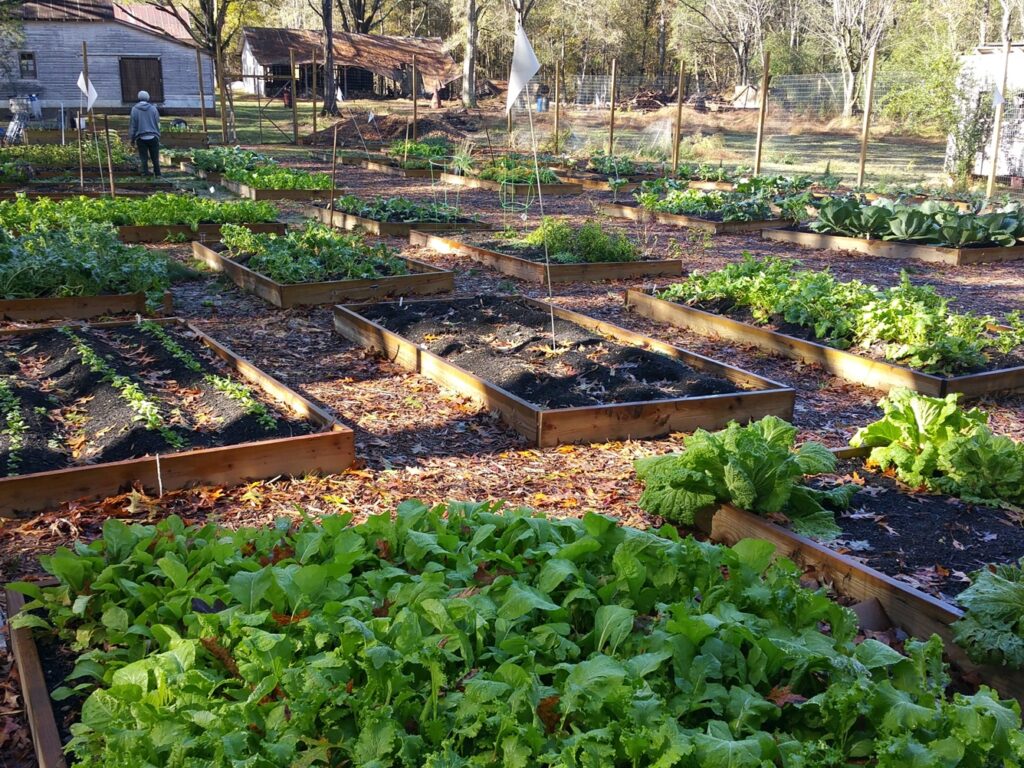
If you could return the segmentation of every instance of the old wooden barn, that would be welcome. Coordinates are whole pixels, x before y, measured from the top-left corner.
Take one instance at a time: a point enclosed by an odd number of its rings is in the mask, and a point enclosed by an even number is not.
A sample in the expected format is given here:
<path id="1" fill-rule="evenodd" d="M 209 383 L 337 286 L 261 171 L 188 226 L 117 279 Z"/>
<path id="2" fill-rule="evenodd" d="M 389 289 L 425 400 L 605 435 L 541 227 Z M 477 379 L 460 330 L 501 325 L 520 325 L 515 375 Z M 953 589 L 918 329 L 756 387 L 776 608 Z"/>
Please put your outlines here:
<path id="1" fill-rule="evenodd" d="M 415 56 L 422 90 L 428 93 L 441 91 L 462 73 L 439 38 L 402 37 L 336 32 L 333 37 L 337 84 L 345 98 L 379 95 L 409 94 L 412 63 Z M 245 27 L 243 31 L 241 58 L 242 88 L 246 93 L 277 96 L 289 81 L 290 52 L 294 52 L 294 58 L 299 74 L 296 88 L 301 95 L 311 90 L 314 57 L 317 61 L 318 92 L 323 92 L 323 33 L 311 30 Z"/>
<path id="2" fill-rule="evenodd" d="M 95 109 L 113 113 L 127 112 L 135 101 L 138 90 L 147 90 L 165 114 L 190 113 L 199 109 L 200 103 L 196 46 L 188 32 L 174 16 L 155 6 L 120 4 L 107 0 L 41 0 L 22 3 L 13 11 L 22 21 L 22 39 L 10 56 L 5 83 L 6 99 L 36 94 L 45 113 L 51 115 L 63 106 L 68 110 L 78 109 L 82 94 L 76 84 L 82 68 L 82 43 L 87 42 L 89 76 L 98 94 Z M 201 55 L 207 109 L 214 108 L 213 64 L 211 56 Z"/>

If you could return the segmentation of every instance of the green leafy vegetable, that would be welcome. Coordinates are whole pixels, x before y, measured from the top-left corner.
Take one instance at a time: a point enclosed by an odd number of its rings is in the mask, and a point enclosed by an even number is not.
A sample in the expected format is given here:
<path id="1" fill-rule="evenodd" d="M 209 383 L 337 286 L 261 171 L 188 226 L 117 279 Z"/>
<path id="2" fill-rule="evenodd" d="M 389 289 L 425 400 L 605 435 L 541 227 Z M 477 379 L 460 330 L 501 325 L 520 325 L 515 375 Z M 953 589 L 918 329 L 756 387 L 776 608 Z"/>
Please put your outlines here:
<path id="1" fill-rule="evenodd" d="M 331 175 L 326 173 L 312 173 L 307 171 L 274 165 L 265 165 L 252 168 L 246 168 L 233 166 L 225 168 L 223 175 L 225 179 L 246 185 L 255 189 L 275 190 L 279 189 L 330 190 L 332 186 Z"/>
<path id="2" fill-rule="evenodd" d="M 190 527 L 174 516 L 148 527 L 107 519 L 101 539 L 43 558 L 43 566 L 59 580 L 57 588 L 15 585 L 31 597 L 20 626 L 52 626 L 79 655 L 75 670 L 57 695 L 87 694 L 69 746 L 76 767 L 242 765 L 252 768 L 291 766 L 541 768 L 839 768 L 865 762 L 885 768 L 912 765 L 1012 766 L 1024 759 L 1018 705 L 998 701 L 990 690 L 946 699 L 941 641 L 906 642 L 906 656 L 872 639 L 857 643 L 854 615 L 819 593 L 800 588 L 798 568 L 784 559 L 773 563 L 771 544 L 747 540 L 730 549 L 679 537 L 671 527 L 657 535 L 623 527 L 600 515 L 554 520 L 489 505 L 452 504 L 433 508 L 411 501 L 352 527 L 347 517 L 325 516 L 320 525 L 287 519 L 263 528 Z"/>
<path id="3" fill-rule="evenodd" d="M 353 215 L 378 221 L 403 223 L 422 222 L 453 223 L 474 221 L 472 217 L 463 215 L 458 208 L 438 203 L 421 203 L 401 197 L 377 197 L 369 201 L 361 199 L 353 195 L 346 195 L 335 200 L 334 209 Z"/>
<path id="4" fill-rule="evenodd" d="M 318 282 L 333 280 L 363 279 L 408 274 L 406 262 L 398 256 L 399 252 L 383 243 L 369 245 L 361 234 L 342 234 L 322 224 L 309 222 L 303 230 L 292 230 L 282 237 L 275 234 L 257 234 L 245 227 L 226 225 L 222 228 L 221 237 L 231 258 L 247 258 L 247 267 L 278 282 L 288 284 Z"/>
<path id="5" fill-rule="evenodd" d="M 1001 665 L 1016 669 L 1024 668 L 1024 569 L 1022 563 L 990 566 L 971 575 L 972 584 L 957 597 L 965 612 L 964 616 L 952 625 L 955 641 L 966 650 L 972 659 L 979 663 Z"/>
<path id="6" fill-rule="evenodd" d="M 552 263 L 565 263 L 627 262 L 639 260 L 641 254 L 638 246 L 625 235 L 605 232 L 600 222 L 588 221 L 574 228 L 567 220 L 545 217 L 540 226 L 521 236 L 513 232 L 506 236 L 508 248 L 534 249 L 546 247 Z"/>
<path id="7" fill-rule="evenodd" d="M 846 508 L 857 486 L 842 486 L 826 491 L 807 487 L 801 482 L 805 475 L 827 473 L 834 469 L 836 460 L 833 454 L 821 444 L 809 442 L 794 450 L 797 429 L 779 418 L 769 416 L 747 426 L 732 423 L 724 430 L 715 433 L 699 430 L 684 439 L 682 453 L 639 459 L 635 463 L 638 478 L 646 485 L 639 504 L 647 511 L 690 526 L 699 512 L 725 502 L 761 515 L 785 514 L 798 533 L 825 539 L 835 538 L 840 532 L 831 510 Z"/>
<path id="8" fill-rule="evenodd" d="M 883 470 L 893 469 L 899 479 L 911 486 L 960 497 L 973 502 L 1019 509 L 1024 508 L 1024 445 L 1004 436 L 994 435 L 987 425 L 988 415 L 976 407 L 966 411 L 959 406 L 960 394 L 952 394 L 942 398 L 934 398 L 901 389 L 892 391 L 880 403 L 884 414 L 882 419 L 860 429 L 851 441 L 851 445 L 872 447 L 868 463 Z"/>

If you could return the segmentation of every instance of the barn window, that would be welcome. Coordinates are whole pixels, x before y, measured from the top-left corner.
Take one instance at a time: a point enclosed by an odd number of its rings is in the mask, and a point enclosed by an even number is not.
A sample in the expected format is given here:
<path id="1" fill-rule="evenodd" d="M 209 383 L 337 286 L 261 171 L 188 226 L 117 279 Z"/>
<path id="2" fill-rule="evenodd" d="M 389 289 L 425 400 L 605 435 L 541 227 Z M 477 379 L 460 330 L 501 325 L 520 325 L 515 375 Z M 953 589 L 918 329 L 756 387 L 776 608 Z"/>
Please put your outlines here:
<path id="1" fill-rule="evenodd" d="M 20 75 L 21 79 L 37 79 L 37 71 L 35 54 L 31 52 L 22 52 L 19 57 Z"/>
<path id="2" fill-rule="evenodd" d="M 164 101 L 164 93 L 161 60 L 156 57 L 124 57 L 119 59 L 122 96 L 122 102 L 133 102 L 137 100 L 137 95 L 140 90 L 144 90 L 149 93 L 151 102 L 159 103 Z"/>

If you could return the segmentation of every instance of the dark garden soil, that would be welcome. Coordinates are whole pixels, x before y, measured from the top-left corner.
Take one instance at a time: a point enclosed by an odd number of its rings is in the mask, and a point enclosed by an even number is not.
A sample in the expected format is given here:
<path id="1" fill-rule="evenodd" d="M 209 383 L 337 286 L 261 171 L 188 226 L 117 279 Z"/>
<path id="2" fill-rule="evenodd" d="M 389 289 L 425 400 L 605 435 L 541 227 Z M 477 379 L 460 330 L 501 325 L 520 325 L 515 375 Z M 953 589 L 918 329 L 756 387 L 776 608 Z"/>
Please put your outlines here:
<path id="1" fill-rule="evenodd" d="M 875 569 L 938 597 L 952 600 L 970 584 L 967 575 L 990 564 L 1014 563 L 1024 555 L 1024 522 L 1007 511 L 967 502 L 954 497 L 914 492 L 890 476 L 868 469 L 858 460 L 840 461 L 836 474 L 815 478 L 811 484 L 825 486 L 840 482 L 855 482 L 862 485 L 847 510 L 837 514 L 837 521 L 843 532 L 840 538 L 826 545 Z"/>
<path id="2" fill-rule="evenodd" d="M 834 346 L 827 341 L 816 336 L 813 329 L 785 321 L 781 316 L 774 316 L 769 323 L 757 322 L 748 308 L 732 305 L 728 300 L 721 299 L 711 302 L 702 302 L 687 306 L 714 314 L 722 315 L 741 322 L 794 337 L 828 346 Z M 947 375 L 955 375 L 986 372 L 1024 366 L 1024 350 L 1018 349 L 1007 355 L 990 348 L 987 365 L 980 367 L 972 367 Z M 886 358 L 884 354 L 884 345 L 879 344 L 869 348 L 853 347 L 846 351 L 876 360 L 894 365 L 910 366 L 898 360 Z"/>
<path id="3" fill-rule="evenodd" d="M 18 394 L 25 393 L 20 410 L 30 420 L 22 457 L 12 474 L 22 474 L 69 466 L 134 458 L 149 454 L 221 446 L 309 432 L 306 423 L 280 415 L 273 430 L 265 427 L 237 401 L 203 380 L 206 374 L 224 375 L 199 345 L 180 333 L 172 332 L 173 338 L 203 364 L 203 371 L 194 372 L 166 351 L 158 341 L 132 326 L 102 329 L 75 329 L 75 333 L 108 362 L 117 374 L 134 382 L 151 401 L 157 402 L 166 426 L 185 442 L 184 448 L 174 446 L 160 431 L 146 427 L 118 389 L 84 364 L 70 339 L 55 329 L 5 339 L 2 344 L 7 365 L 14 355 L 18 361 Z M 0 443 L 0 467 L 10 467 L 10 439 Z M 258 398 L 258 391 L 248 388 Z"/>
<path id="4" fill-rule="evenodd" d="M 726 380 L 708 376 L 666 356 L 607 340 L 563 319 L 555 322 L 556 351 L 551 350 L 550 316 L 543 310 L 514 299 L 487 297 L 471 300 L 379 304 L 358 310 L 363 315 L 482 378 L 542 408 L 562 408 L 655 400 L 736 392 L 737 388 Z"/>

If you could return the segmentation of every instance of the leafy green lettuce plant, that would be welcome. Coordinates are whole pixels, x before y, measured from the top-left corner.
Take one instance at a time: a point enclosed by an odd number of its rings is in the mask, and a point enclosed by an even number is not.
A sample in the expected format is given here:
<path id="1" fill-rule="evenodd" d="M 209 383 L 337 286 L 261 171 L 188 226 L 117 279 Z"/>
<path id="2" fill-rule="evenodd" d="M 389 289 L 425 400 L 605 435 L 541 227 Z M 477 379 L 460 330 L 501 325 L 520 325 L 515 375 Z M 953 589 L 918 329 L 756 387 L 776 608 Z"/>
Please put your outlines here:
<path id="1" fill-rule="evenodd" d="M 901 481 L 912 487 L 957 496 L 973 502 L 1018 509 L 1024 508 L 1024 445 L 1006 437 L 993 434 L 988 426 L 988 415 L 978 408 L 964 409 L 959 406 L 960 394 L 952 394 L 942 398 L 935 398 L 900 389 L 889 393 L 879 404 L 883 411 L 883 418 L 858 430 L 850 444 L 872 448 L 868 463 L 882 470 L 892 470 Z"/>
<path id="2" fill-rule="evenodd" d="M 836 538 L 841 532 L 835 522 L 833 510 L 846 508 L 857 486 L 840 486 L 826 491 L 809 487 L 802 483 L 804 476 L 829 472 L 835 469 L 836 457 L 820 443 L 806 442 L 795 449 L 796 428 L 777 417 L 769 416 L 747 426 L 733 422 L 724 430 L 715 433 L 699 430 L 683 439 L 683 452 L 640 459 L 635 462 L 638 478 L 646 485 L 639 504 L 647 511 L 686 525 L 694 525 L 696 513 L 727 503 L 760 515 L 786 515 L 797 533 L 824 539 Z"/>
<path id="3" fill-rule="evenodd" d="M 1024 560 L 1018 563 L 994 565 L 971 574 L 971 585 L 956 598 L 966 613 L 952 625 L 954 641 L 964 648 L 972 659 L 979 663 L 1004 666 L 1014 669 L 1024 668 L 1024 566 Z"/>
<path id="4" fill-rule="evenodd" d="M 728 548 L 681 538 L 671 527 L 654 534 L 625 527 L 610 518 L 550 519 L 495 505 L 456 504 L 433 507 L 412 501 L 353 526 L 349 516 L 325 516 L 319 524 L 287 518 L 272 526 L 239 529 L 187 526 L 175 516 L 144 527 L 108 518 L 101 539 L 41 559 L 59 586 L 16 585 L 32 599 L 17 625 L 54 629 L 79 657 L 59 699 L 74 691 L 86 696 L 68 748 L 76 768 L 215 765 L 469 768 L 843 768 L 851 764 L 997 766 L 1024 761 L 1018 705 L 999 701 L 990 690 L 947 698 L 941 641 L 906 642 L 906 655 L 873 639 L 858 641 L 853 613 L 799 584 L 800 571 L 764 541 L 746 540 Z"/>
<path id="5" fill-rule="evenodd" d="M 545 217 L 540 226 L 520 237 L 514 234 L 508 244 L 513 248 L 519 246 L 531 248 L 541 248 L 546 246 L 552 262 L 562 263 L 629 262 L 640 258 L 640 248 L 623 234 L 605 232 L 599 221 L 589 221 L 575 227 L 563 219 Z"/>

